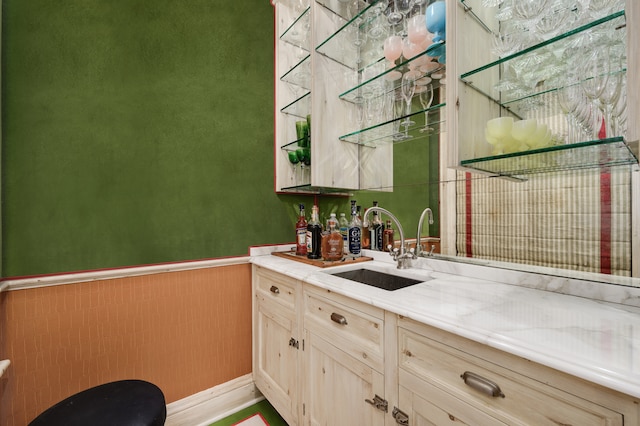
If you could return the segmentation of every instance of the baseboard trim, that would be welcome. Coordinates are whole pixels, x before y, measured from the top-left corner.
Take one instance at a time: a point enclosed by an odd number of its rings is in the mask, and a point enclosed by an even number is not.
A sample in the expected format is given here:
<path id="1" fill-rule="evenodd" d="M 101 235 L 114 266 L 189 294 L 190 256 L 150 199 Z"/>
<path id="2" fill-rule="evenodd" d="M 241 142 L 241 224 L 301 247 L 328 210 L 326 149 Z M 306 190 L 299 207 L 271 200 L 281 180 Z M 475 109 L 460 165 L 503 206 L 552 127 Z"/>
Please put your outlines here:
<path id="1" fill-rule="evenodd" d="M 207 426 L 240 410 L 265 399 L 256 387 L 251 374 L 247 374 L 238 378 L 190 396 L 171 403 L 167 405 L 167 419 L 164 426 Z"/>

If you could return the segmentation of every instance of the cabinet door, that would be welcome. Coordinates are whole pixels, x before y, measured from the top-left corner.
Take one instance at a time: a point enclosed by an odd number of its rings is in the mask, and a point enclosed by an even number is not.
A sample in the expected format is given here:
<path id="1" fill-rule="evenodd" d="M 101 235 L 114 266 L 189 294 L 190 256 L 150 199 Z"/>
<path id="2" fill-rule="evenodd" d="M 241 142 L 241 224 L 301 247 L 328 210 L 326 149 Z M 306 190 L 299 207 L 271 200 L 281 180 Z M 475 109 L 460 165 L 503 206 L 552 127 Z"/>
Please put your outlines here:
<path id="1" fill-rule="evenodd" d="M 306 390 L 305 395 L 306 417 L 305 424 L 328 426 L 351 426 L 355 425 L 382 426 L 385 420 L 385 413 L 364 400 L 374 400 L 375 395 L 384 396 L 384 379 L 382 374 L 352 357 L 316 335 L 307 331 L 304 350 L 305 364 Z"/>
<path id="2" fill-rule="evenodd" d="M 445 393 L 412 375 L 401 372 L 401 383 L 399 395 L 400 410 L 408 416 L 409 425 L 413 426 L 488 425 L 503 425 L 505 424 L 492 417 L 454 397 Z"/>
<path id="3" fill-rule="evenodd" d="M 258 294 L 255 309 L 254 352 L 254 367 L 253 376 L 258 388 L 276 409 L 289 425 L 297 425 L 297 396 L 299 387 L 297 386 L 299 349 L 290 340 L 297 335 L 297 330 L 295 313 L 284 310 L 277 304 Z"/>

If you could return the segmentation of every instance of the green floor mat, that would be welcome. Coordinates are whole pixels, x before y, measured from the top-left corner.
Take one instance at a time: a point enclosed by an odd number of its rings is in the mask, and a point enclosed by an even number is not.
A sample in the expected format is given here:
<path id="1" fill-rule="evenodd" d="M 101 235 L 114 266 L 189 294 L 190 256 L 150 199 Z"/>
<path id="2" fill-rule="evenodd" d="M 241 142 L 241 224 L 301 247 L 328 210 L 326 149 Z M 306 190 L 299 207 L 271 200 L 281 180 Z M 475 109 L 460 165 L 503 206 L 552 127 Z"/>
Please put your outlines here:
<path id="1" fill-rule="evenodd" d="M 267 400 L 263 400 L 263 401 L 248 407 L 240 411 L 214 423 L 209 426 L 230 426 L 254 414 L 259 412 L 269 424 L 271 426 L 288 426 L 287 424 L 280 416 Z"/>

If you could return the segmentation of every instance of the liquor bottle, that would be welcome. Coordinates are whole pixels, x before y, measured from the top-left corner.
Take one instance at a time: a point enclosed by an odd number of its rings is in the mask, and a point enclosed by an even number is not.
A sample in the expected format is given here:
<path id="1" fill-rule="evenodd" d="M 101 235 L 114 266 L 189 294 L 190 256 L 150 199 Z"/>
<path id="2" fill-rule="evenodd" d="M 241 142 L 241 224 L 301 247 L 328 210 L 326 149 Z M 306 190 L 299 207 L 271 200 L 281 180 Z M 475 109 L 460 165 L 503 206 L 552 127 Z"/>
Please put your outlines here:
<path id="1" fill-rule="evenodd" d="M 336 228 L 334 223 L 330 223 L 330 227 L 326 241 L 326 245 L 323 245 L 323 259 L 330 261 L 338 261 L 342 259 L 343 251 L 343 240 L 341 235 L 338 229 Z"/>
<path id="2" fill-rule="evenodd" d="M 391 220 L 387 220 L 386 222 L 386 226 L 383 232 L 383 250 L 386 251 L 392 251 L 394 244 L 394 230 L 392 227 Z M 390 244 L 392 247 L 390 250 L 388 247 Z"/>
<path id="3" fill-rule="evenodd" d="M 299 204 L 299 217 L 296 223 L 296 255 L 301 256 L 307 256 L 307 245 L 306 241 L 307 225 L 307 221 L 305 217 L 305 209 L 304 204 Z"/>
<path id="4" fill-rule="evenodd" d="M 321 259 L 321 237 L 322 227 L 319 221 L 318 208 L 315 204 L 312 208 L 312 215 L 310 221 L 308 222 L 306 235 L 307 251 L 307 257 L 310 259 Z"/>
<path id="5" fill-rule="evenodd" d="M 359 211 L 358 212 L 358 217 L 361 223 L 362 229 L 362 249 L 371 249 L 370 228 L 369 229 L 370 224 L 367 220 L 363 221 Z"/>
<path id="6" fill-rule="evenodd" d="M 351 203 L 351 220 L 349 224 L 348 235 L 348 252 L 350 256 L 355 258 L 361 256 L 361 247 L 362 223 L 357 215 L 357 209 L 354 200 Z"/>
<path id="7" fill-rule="evenodd" d="M 373 211 L 373 216 L 372 221 L 369 225 L 371 250 L 385 251 L 383 244 L 383 239 L 384 225 L 377 211 Z M 378 202 L 374 200 L 373 205 L 374 207 L 378 207 Z"/>
<path id="8" fill-rule="evenodd" d="M 348 253 L 348 234 L 349 222 L 346 218 L 345 213 L 341 213 L 340 215 L 339 222 L 339 231 L 343 239 L 343 253 L 346 254 Z"/>
<path id="9" fill-rule="evenodd" d="M 325 230 L 330 231 L 330 229 L 332 225 L 337 229 L 339 228 L 339 222 L 336 216 L 336 213 L 332 213 L 331 212 L 330 217 L 327 221 L 326 227 Z"/>

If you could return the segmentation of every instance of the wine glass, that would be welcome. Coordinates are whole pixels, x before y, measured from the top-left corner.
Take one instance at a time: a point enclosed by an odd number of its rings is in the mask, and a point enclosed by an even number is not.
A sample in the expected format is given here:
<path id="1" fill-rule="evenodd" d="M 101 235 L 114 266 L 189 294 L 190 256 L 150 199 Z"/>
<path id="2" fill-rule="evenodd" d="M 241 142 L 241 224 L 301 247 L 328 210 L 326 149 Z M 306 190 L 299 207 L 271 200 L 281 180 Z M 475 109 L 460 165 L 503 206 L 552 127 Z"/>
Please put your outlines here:
<path id="1" fill-rule="evenodd" d="M 395 66 L 395 61 L 402 55 L 403 47 L 403 41 L 401 37 L 397 35 L 392 35 L 385 40 L 383 46 L 383 52 L 385 57 L 391 65 Z"/>
<path id="2" fill-rule="evenodd" d="M 604 46 L 594 46 L 593 50 L 588 48 L 582 63 L 578 65 L 579 73 L 583 78 L 580 84 L 586 96 L 592 103 L 596 102 L 602 94 L 606 86 L 609 74 L 610 67 L 609 56 L 609 49 Z M 595 138 L 598 138 L 598 132 L 600 128 L 600 118 L 597 114 L 593 114 L 593 129 Z"/>
<path id="3" fill-rule="evenodd" d="M 404 115 L 405 103 L 403 96 L 400 90 L 393 92 L 393 116 L 394 120 L 393 123 L 393 141 L 402 141 L 406 139 L 405 134 L 400 131 L 400 125 L 401 123 L 399 119 Z"/>
<path id="4" fill-rule="evenodd" d="M 290 163 L 292 166 L 292 171 L 291 175 L 292 185 L 296 185 L 297 181 L 296 173 L 298 169 L 297 165 L 298 165 L 300 161 L 297 155 L 297 151 L 287 151 L 288 159 Z"/>
<path id="5" fill-rule="evenodd" d="M 397 35 L 392 35 L 386 39 L 383 44 L 383 51 L 384 55 L 388 62 L 388 68 L 390 69 L 395 67 L 395 62 L 402 54 L 403 46 L 403 42 L 401 37 Z M 388 80 L 396 80 L 401 77 L 401 73 L 395 70 L 387 73 L 385 77 Z"/>
<path id="6" fill-rule="evenodd" d="M 575 82 L 568 82 L 565 86 L 558 89 L 557 96 L 558 104 L 565 115 L 567 123 L 567 144 L 576 143 L 579 139 L 579 131 L 577 118 L 575 117 L 577 109 L 579 105 L 581 92 L 579 92 L 581 89 Z"/>
<path id="7" fill-rule="evenodd" d="M 423 52 L 419 44 L 412 43 L 408 37 L 403 40 L 402 45 L 402 54 L 405 60 L 408 60 L 415 57 Z"/>
<path id="8" fill-rule="evenodd" d="M 386 4 L 383 2 L 377 2 L 370 10 L 370 17 L 371 26 L 368 31 L 368 37 L 373 40 L 380 40 L 385 36 L 387 32 L 387 28 L 382 21 L 383 21 L 384 14 L 383 13 L 386 8 Z"/>
<path id="9" fill-rule="evenodd" d="M 610 61 L 610 73 L 608 76 L 607 81 L 602 92 L 598 98 L 599 104 L 604 115 L 605 121 L 606 137 L 614 137 L 615 126 L 613 124 L 613 110 L 621 94 L 622 80 L 624 73 L 622 69 L 622 61 L 620 55 L 614 55 Z"/>
<path id="10" fill-rule="evenodd" d="M 396 25 L 403 21 L 403 14 L 399 11 L 395 0 L 392 2 L 393 6 L 393 10 L 388 14 L 387 19 L 389 24 L 392 25 Z"/>
<path id="11" fill-rule="evenodd" d="M 416 82 L 416 75 L 413 71 L 408 71 L 404 73 L 402 79 L 401 90 L 402 96 L 406 104 L 406 108 L 405 112 L 406 118 L 402 123 L 405 127 L 405 137 L 409 138 L 408 137 L 408 127 L 416 123 L 410 119 L 411 107 L 411 103 L 413 96 L 415 92 Z"/>
<path id="12" fill-rule="evenodd" d="M 295 152 L 299 162 L 300 166 L 301 180 L 301 184 L 304 184 L 307 180 L 307 176 L 306 176 L 308 168 L 311 164 L 310 148 L 306 147 L 302 148 L 298 148 Z"/>
<path id="13" fill-rule="evenodd" d="M 434 34 L 433 41 L 434 43 L 438 43 L 444 41 L 446 37 L 446 4 L 444 0 L 438 0 L 427 7 L 426 16 L 425 20 L 428 31 Z"/>
<path id="14" fill-rule="evenodd" d="M 408 22 L 407 27 L 408 31 L 407 35 L 410 42 L 416 44 L 421 45 L 428 37 L 428 31 L 426 25 L 426 19 L 424 14 L 418 14 L 411 17 Z"/>
<path id="15" fill-rule="evenodd" d="M 402 14 L 403 19 L 408 15 L 411 10 L 413 6 L 413 0 L 393 0 L 395 6 L 395 10 L 401 14 Z"/>
<path id="16" fill-rule="evenodd" d="M 423 87 L 425 88 L 419 92 L 419 99 L 422 106 L 424 110 L 425 118 L 425 123 L 424 127 L 420 129 L 421 133 L 429 132 L 433 130 L 433 128 L 429 127 L 428 122 L 428 110 L 431 106 L 434 98 L 433 84 L 429 84 Z"/>

